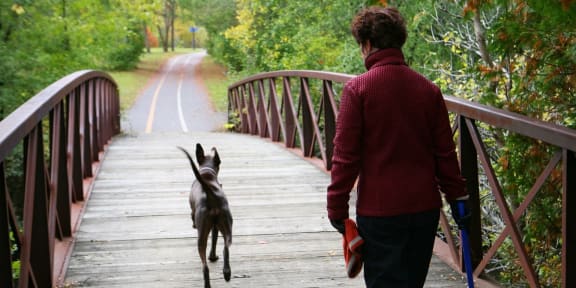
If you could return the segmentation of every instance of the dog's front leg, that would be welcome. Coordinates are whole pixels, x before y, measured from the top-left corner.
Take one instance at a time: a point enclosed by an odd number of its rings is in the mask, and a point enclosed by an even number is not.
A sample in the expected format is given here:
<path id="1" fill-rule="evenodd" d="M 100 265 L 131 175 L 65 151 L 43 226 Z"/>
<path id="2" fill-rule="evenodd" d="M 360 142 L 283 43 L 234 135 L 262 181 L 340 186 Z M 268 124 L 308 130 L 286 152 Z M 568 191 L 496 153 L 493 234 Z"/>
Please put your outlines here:
<path id="1" fill-rule="evenodd" d="M 217 261 L 219 258 L 216 254 L 216 247 L 218 236 L 218 230 L 216 224 L 212 229 L 212 236 L 211 249 L 209 257 L 209 259 L 212 263 L 213 262 Z"/>

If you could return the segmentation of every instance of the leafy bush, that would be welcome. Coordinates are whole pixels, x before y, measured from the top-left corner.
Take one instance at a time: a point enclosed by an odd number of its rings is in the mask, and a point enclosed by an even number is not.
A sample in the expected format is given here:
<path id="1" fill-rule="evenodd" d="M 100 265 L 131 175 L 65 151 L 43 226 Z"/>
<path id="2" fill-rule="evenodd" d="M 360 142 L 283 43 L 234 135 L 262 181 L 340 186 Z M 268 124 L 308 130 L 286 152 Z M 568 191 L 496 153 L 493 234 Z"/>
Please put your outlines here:
<path id="1" fill-rule="evenodd" d="M 127 70 L 135 68 L 139 62 L 140 56 L 142 53 L 144 46 L 144 39 L 141 33 L 139 33 L 133 29 L 126 29 L 123 39 L 120 39 L 119 44 L 110 50 L 106 58 L 107 59 L 105 68 L 111 70 Z"/>

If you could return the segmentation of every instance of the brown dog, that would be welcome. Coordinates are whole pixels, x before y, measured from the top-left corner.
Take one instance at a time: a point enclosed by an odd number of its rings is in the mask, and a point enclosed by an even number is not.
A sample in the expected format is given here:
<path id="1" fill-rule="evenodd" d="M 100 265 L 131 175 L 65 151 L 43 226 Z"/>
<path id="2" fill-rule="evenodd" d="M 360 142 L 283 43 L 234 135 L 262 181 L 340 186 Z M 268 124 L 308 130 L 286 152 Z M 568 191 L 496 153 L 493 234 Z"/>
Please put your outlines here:
<path id="1" fill-rule="evenodd" d="M 198 233 L 198 252 L 202 262 L 205 287 L 210 287 L 209 269 L 207 265 L 206 256 L 207 240 L 211 230 L 212 232 L 212 242 L 209 260 L 213 262 L 219 259 L 215 251 L 219 230 L 224 238 L 224 265 L 223 272 L 225 280 L 229 282 L 231 275 L 231 271 L 229 263 L 229 247 L 232 241 L 232 224 L 233 220 L 226 197 L 218 180 L 218 175 L 220 163 L 220 159 L 216 148 L 212 148 L 213 155 L 205 155 L 201 144 L 196 144 L 196 156 L 200 168 L 198 169 L 189 153 L 183 147 L 177 147 L 184 152 L 189 160 L 196 179 L 192 185 L 189 200 L 190 206 L 192 211 L 191 215 L 193 223 L 193 227 L 197 229 Z"/>

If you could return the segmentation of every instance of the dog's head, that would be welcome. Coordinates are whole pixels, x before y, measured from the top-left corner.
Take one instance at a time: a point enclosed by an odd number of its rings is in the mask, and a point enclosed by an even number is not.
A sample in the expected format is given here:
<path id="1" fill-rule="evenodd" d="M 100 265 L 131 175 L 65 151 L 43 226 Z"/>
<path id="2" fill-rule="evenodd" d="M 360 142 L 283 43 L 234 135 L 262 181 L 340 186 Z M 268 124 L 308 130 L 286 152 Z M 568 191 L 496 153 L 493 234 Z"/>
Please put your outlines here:
<path id="1" fill-rule="evenodd" d="M 208 168 L 214 170 L 214 172 L 218 173 L 221 161 L 217 151 L 215 147 L 212 148 L 212 154 L 210 155 L 206 155 L 203 148 L 199 142 L 196 146 L 196 157 L 201 171 L 203 167 L 204 168 Z"/>

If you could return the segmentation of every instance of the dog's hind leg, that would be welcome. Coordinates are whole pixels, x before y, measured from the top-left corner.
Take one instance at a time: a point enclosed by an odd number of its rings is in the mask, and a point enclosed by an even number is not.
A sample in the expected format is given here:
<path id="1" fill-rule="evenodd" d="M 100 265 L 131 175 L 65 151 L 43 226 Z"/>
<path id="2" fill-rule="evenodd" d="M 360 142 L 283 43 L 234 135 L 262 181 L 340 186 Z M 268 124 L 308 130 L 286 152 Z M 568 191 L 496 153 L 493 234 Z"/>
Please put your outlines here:
<path id="1" fill-rule="evenodd" d="M 231 275 L 231 270 L 229 262 L 229 248 L 232 243 L 232 224 L 233 220 L 229 212 L 223 217 L 218 225 L 219 229 L 223 236 L 224 240 L 224 253 L 223 251 L 224 263 L 223 273 L 226 281 L 230 281 Z"/>
<path id="2" fill-rule="evenodd" d="M 218 229 L 216 225 L 214 225 L 212 229 L 212 235 L 211 248 L 209 256 L 209 260 L 212 262 L 214 262 L 218 260 L 219 258 L 216 254 L 216 247 L 218 236 Z"/>
<path id="3" fill-rule="evenodd" d="M 204 283 L 204 287 L 206 288 L 210 288 L 210 282 L 209 269 L 207 264 L 206 253 L 207 244 L 208 232 L 207 230 L 205 235 L 199 235 L 198 242 L 198 252 L 201 260 L 203 273 Z M 197 232 L 202 233 L 200 229 Z"/>
<path id="4" fill-rule="evenodd" d="M 195 220 L 195 212 L 194 209 L 191 213 L 191 217 L 193 225 L 194 230 L 195 229 L 197 228 Z"/>
<path id="5" fill-rule="evenodd" d="M 224 241 L 225 245 L 223 254 L 224 260 L 224 266 L 223 271 L 224 277 L 227 282 L 230 281 L 231 275 L 231 270 L 229 262 L 229 247 L 231 243 L 231 239 L 229 239 L 231 235 L 227 235 L 229 236 L 224 236 Z"/>
<path id="6" fill-rule="evenodd" d="M 199 213 L 196 218 L 197 222 L 198 230 L 197 228 L 198 236 L 197 242 L 198 248 L 198 253 L 201 261 L 204 281 L 204 288 L 211 288 L 210 282 L 209 269 L 208 267 L 206 254 L 207 248 L 207 243 L 210 231 L 213 224 L 209 218 L 203 217 L 204 213 Z M 201 210 L 197 211 L 203 212 Z"/>

